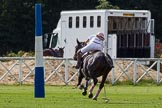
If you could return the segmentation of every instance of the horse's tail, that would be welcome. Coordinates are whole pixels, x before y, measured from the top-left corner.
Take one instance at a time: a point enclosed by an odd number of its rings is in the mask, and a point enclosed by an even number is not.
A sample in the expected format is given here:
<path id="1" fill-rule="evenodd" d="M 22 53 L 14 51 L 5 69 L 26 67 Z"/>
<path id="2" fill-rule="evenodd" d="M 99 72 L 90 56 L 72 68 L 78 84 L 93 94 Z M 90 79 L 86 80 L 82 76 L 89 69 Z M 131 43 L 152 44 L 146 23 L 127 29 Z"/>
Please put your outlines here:
<path id="1" fill-rule="evenodd" d="M 112 69 L 113 67 L 114 69 L 113 61 L 109 54 L 105 53 L 107 54 L 104 56 L 106 56 L 106 60 Z"/>

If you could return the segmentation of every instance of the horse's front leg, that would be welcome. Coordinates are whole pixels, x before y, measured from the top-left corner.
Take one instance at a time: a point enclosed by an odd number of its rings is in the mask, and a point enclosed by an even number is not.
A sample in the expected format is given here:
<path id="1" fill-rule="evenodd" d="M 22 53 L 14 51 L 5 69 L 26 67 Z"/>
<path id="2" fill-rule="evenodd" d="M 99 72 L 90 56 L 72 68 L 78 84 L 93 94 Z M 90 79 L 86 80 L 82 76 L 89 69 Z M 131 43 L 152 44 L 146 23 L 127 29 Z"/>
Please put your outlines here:
<path id="1" fill-rule="evenodd" d="M 86 79 L 86 81 L 84 85 L 84 92 L 83 90 L 82 95 L 84 95 L 84 97 L 87 93 L 88 84 L 89 80 Z"/>
<path id="2" fill-rule="evenodd" d="M 96 100 L 97 100 L 97 98 L 99 95 L 101 91 L 104 86 L 105 81 L 107 77 L 107 74 L 102 76 L 102 80 L 99 86 L 99 88 L 96 93 L 94 97 L 91 99 Z"/>
<path id="3" fill-rule="evenodd" d="M 78 82 L 77 86 L 79 89 L 83 89 L 84 87 L 85 86 L 81 85 L 82 80 L 84 76 L 83 75 L 81 71 L 81 69 L 79 69 L 79 71 Z"/>

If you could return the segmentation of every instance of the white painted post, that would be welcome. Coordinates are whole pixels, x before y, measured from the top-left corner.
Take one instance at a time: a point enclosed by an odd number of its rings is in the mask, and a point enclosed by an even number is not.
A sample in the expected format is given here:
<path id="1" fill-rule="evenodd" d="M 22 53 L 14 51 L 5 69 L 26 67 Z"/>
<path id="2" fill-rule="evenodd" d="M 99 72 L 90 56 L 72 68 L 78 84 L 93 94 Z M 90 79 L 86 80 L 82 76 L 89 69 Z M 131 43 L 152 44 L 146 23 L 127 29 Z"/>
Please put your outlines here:
<path id="1" fill-rule="evenodd" d="M 115 82 L 114 81 L 114 76 L 115 72 L 114 74 L 115 69 L 113 67 L 112 69 L 111 72 L 112 70 L 112 74 L 111 81 L 112 79 L 112 84 L 113 86 Z M 115 63 L 115 60 L 113 58 L 113 63 Z"/>
<path id="2" fill-rule="evenodd" d="M 19 59 L 19 82 L 21 86 L 22 83 L 22 59 Z"/>
<path id="3" fill-rule="evenodd" d="M 159 83 L 160 75 L 160 58 L 157 63 L 157 85 L 159 85 L 160 81 Z"/>
<path id="4" fill-rule="evenodd" d="M 68 69 L 68 59 L 66 57 L 64 64 L 65 62 L 65 83 L 68 84 L 68 81 L 67 83 L 68 79 L 69 72 Z"/>
<path id="5" fill-rule="evenodd" d="M 133 81 L 135 86 L 136 85 L 136 81 L 137 75 L 136 77 L 137 73 L 136 70 L 137 72 L 137 65 L 136 67 L 137 59 L 135 59 L 134 62 L 134 76 Z"/>

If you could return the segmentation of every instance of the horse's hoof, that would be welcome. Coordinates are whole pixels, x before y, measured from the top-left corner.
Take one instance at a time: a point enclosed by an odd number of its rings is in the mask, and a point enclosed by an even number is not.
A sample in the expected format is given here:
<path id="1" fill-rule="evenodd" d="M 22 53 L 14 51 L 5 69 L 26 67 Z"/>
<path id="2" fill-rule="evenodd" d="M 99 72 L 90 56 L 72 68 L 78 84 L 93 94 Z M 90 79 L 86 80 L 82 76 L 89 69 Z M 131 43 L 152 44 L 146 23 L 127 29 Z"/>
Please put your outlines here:
<path id="1" fill-rule="evenodd" d="M 85 95 L 83 96 L 87 95 L 87 91 L 85 91 L 81 93 L 83 94 L 81 95 Z"/>
<path id="2" fill-rule="evenodd" d="M 92 100 L 96 100 L 97 102 L 97 97 L 93 97 Z"/>
<path id="3" fill-rule="evenodd" d="M 79 85 L 78 88 L 79 89 L 81 90 L 85 87 L 83 85 Z"/>
<path id="4" fill-rule="evenodd" d="M 89 98 L 92 98 L 93 96 L 93 94 L 89 94 Z"/>

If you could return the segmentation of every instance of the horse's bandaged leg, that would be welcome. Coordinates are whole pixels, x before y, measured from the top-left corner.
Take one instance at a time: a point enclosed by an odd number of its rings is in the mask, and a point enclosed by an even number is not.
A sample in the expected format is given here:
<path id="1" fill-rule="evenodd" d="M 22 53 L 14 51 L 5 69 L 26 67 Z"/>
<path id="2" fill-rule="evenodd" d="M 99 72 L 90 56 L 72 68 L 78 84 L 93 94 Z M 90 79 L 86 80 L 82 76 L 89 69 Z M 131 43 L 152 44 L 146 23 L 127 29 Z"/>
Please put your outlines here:
<path id="1" fill-rule="evenodd" d="M 97 91 L 95 97 L 97 98 L 101 91 L 101 89 L 97 89 L 99 90 Z"/>
<path id="2" fill-rule="evenodd" d="M 90 89 L 89 94 L 92 94 L 92 92 L 95 86 L 93 83 Z"/>
<path id="3" fill-rule="evenodd" d="M 101 89 L 97 89 L 99 90 L 97 91 L 95 96 L 91 99 L 96 100 L 97 100 L 97 98 L 100 93 Z"/>

